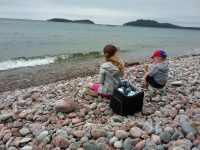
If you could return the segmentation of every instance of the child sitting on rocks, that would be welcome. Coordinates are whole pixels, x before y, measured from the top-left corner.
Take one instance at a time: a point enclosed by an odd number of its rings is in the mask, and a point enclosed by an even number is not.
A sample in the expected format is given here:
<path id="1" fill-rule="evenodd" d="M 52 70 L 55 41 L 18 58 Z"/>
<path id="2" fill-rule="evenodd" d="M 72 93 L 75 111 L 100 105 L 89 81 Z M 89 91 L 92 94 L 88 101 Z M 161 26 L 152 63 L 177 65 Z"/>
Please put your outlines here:
<path id="1" fill-rule="evenodd" d="M 151 58 L 153 59 L 153 66 L 152 64 L 151 69 L 145 76 L 144 84 L 144 88 L 146 88 L 147 89 L 150 84 L 153 88 L 162 89 L 165 85 L 167 81 L 168 77 L 168 73 L 169 69 L 167 64 L 164 63 L 164 62 L 166 59 L 167 55 L 165 51 L 161 50 L 156 50 L 152 56 Z M 144 67 L 147 68 L 149 67 Z"/>
<path id="2" fill-rule="evenodd" d="M 125 65 L 124 64 L 116 54 L 119 49 L 113 45 L 109 44 L 104 47 L 103 51 L 106 62 L 101 65 L 100 70 L 98 83 L 89 83 L 88 86 L 89 87 L 86 92 L 86 93 L 90 95 L 95 96 L 99 94 L 102 96 L 107 96 L 105 97 L 111 96 L 117 84 L 121 81 L 121 77 L 123 76 L 124 72 Z"/>

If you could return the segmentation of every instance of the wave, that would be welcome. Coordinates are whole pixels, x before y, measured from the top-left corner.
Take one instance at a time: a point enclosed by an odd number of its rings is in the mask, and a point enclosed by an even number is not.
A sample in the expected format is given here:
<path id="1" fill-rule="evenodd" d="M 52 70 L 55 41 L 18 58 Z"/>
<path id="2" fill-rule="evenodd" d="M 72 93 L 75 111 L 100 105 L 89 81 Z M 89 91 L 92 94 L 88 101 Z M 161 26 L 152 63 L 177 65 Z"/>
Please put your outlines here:
<path id="1" fill-rule="evenodd" d="M 61 54 L 52 56 L 50 55 L 44 56 L 26 57 L 22 57 L 14 58 L 10 60 L 2 61 L 0 61 L 0 70 L 6 70 L 23 67 L 27 67 L 41 65 L 45 65 L 49 64 L 62 62 L 70 60 L 84 59 L 89 58 L 95 58 L 103 56 L 101 52 L 89 52 L 87 53 L 79 53 L 65 54 Z"/>

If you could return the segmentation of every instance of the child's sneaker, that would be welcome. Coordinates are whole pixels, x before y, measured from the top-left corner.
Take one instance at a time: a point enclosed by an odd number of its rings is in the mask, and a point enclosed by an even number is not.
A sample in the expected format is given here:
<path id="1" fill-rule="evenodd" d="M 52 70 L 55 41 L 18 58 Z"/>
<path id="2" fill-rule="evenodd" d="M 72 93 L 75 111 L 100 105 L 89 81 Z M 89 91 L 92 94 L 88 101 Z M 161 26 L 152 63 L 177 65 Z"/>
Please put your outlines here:
<path id="1" fill-rule="evenodd" d="M 87 87 L 85 91 L 85 93 L 91 96 L 97 97 L 98 95 L 99 94 L 93 91 L 89 88 Z"/>

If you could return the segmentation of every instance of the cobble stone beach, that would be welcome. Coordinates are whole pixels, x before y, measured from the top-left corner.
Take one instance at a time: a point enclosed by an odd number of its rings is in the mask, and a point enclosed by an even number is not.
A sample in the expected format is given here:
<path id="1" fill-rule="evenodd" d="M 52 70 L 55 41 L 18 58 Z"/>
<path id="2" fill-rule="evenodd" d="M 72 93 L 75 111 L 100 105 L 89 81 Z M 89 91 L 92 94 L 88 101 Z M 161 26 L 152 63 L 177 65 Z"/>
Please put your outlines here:
<path id="1" fill-rule="evenodd" d="M 78 77 L 73 79 L 65 80 L 45 85 L 41 85 L 24 89 L 19 89 L 12 91 L 5 91 L 0 94 L 0 150 L 62 150 L 140 150 L 196 150 L 200 149 L 200 68 L 200 55 L 172 58 L 168 60 L 170 69 L 168 82 L 165 88 L 165 93 L 157 91 L 151 98 L 145 90 L 144 104 L 142 112 L 138 112 L 131 116 L 125 117 L 114 114 L 109 106 L 109 99 L 98 97 L 93 97 L 85 94 L 85 84 L 92 81 L 97 81 L 98 75 L 83 77 Z M 144 76 L 144 63 L 126 68 L 124 79 L 133 83 L 138 86 L 142 84 Z"/>

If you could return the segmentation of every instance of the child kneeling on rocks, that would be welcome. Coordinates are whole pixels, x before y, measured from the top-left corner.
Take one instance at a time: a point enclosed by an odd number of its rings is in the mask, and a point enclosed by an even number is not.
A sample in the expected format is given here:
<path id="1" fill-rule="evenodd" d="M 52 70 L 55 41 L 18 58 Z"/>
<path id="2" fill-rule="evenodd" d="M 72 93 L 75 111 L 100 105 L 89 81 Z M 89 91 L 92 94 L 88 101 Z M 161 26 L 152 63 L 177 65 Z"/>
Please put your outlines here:
<path id="1" fill-rule="evenodd" d="M 168 74 L 169 70 L 168 65 L 164 63 L 166 59 L 167 55 L 165 51 L 161 50 L 156 50 L 152 56 L 151 58 L 153 59 L 153 65 L 151 66 L 151 70 L 145 75 L 144 84 L 144 88 L 148 88 L 149 84 L 150 85 L 154 88 L 160 89 L 164 87 L 167 82 L 168 78 Z"/>
<path id="2" fill-rule="evenodd" d="M 93 96 L 97 96 L 98 94 L 102 96 L 107 97 L 111 96 L 117 84 L 121 81 L 121 77 L 123 76 L 124 72 L 125 65 L 124 64 L 117 55 L 117 52 L 119 49 L 113 45 L 109 44 L 104 47 L 103 51 L 106 62 L 101 65 L 99 74 L 99 78 L 98 83 L 88 83 L 87 95 L 88 94 Z"/>

